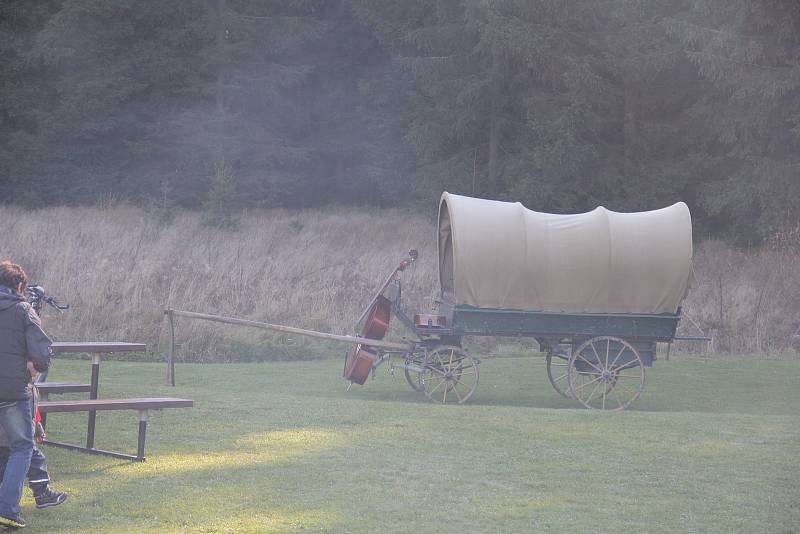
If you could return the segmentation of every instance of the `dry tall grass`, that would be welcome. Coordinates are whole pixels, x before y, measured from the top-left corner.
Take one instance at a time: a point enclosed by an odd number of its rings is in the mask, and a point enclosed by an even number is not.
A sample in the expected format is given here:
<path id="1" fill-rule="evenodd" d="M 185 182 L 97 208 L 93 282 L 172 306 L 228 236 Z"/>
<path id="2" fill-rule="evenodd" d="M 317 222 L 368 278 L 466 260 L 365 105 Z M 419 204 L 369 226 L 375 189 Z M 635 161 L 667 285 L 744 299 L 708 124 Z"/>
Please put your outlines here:
<path id="1" fill-rule="evenodd" d="M 204 227 L 199 214 L 183 212 L 167 223 L 147 211 L 123 205 L 104 208 L 63 208 L 35 211 L 1 208 L 2 218 L 9 225 L 0 244 L 0 259 L 8 258 L 23 265 L 32 279 L 73 306 L 61 316 L 48 308 L 43 317 L 48 331 L 60 340 L 125 340 L 146 342 L 154 352 L 166 350 L 167 332 L 162 312 L 166 307 L 227 315 L 338 333 L 352 333 L 353 324 L 379 284 L 413 246 L 421 252 L 416 267 L 404 273 L 404 301 L 410 311 L 430 310 L 438 287 L 434 220 L 389 209 L 368 213 L 355 209 L 296 211 L 276 210 L 241 214 L 239 230 L 227 231 Z M 705 332 L 714 331 L 717 350 L 756 351 L 784 350 L 800 324 L 800 263 L 796 249 L 791 247 L 741 253 L 715 241 L 696 247 L 697 283 L 683 309 Z M 286 359 L 341 355 L 348 347 L 257 330 L 179 319 L 177 332 L 181 358 L 196 360 Z M 690 321 L 683 320 L 682 333 L 697 334 Z"/>
<path id="2" fill-rule="evenodd" d="M 695 247 L 695 266 L 696 281 L 684 305 L 687 315 L 714 338 L 714 350 L 726 352 L 782 352 L 792 348 L 800 350 L 800 239 L 795 242 L 789 241 L 771 242 L 759 249 L 746 251 L 736 250 L 718 241 L 709 241 Z M 690 321 L 683 320 L 682 331 L 691 332 Z"/>
<path id="3" fill-rule="evenodd" d="M 71 309 L 59 316 L 49 308 L 43 313 L 47 331 L 60 340 L 100 340 L 107 339 L 144 341 L 155 350 L 166 350 L 167 335 L 162 312 L 167 307 L 253 319 L 337 333 L 353 333 L 353 324 L 379 284 L 413 246 L 421 250 L 418 264 L 405 274 L 404 300 L 414 309 L 430 306 L 436 283 L 436 255 L 432 221 L 388 209 L 371 215 L 355 209 L 300 211 L 273 211 L 242 214 L 237 232 L 204 227 L 198 214 L 182 213 L 166 224 L 144 211 L 126 205 L 107 208 L 62 208 L 31 212 L 2 208 L 2 219 L 12 223 L 0 245 L 0 256 L 22 264 L 32 279 L 71 305 Z M 246 359 L 306 357 L 337 350 L 338 345 L 321 345 L 264 331 L 179 319 L 177 333 L 181 356 L 194 359 Z"/>

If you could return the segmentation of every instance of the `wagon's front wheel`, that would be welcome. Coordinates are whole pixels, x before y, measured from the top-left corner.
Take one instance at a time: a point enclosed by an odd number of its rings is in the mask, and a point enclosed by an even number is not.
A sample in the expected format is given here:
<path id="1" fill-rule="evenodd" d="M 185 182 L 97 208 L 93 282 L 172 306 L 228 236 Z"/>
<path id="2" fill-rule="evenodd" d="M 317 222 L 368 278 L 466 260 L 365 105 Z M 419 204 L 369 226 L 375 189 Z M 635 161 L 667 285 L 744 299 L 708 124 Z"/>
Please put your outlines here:
<path id="1" fill-rule="evenodd" d="M 472 396 L 478 385 L 479 379 L 479 361 L 471 357 L 460 347 L 444 345 L 428 352 L 422 364 L 423 371 L 420 375 L 420 388 L 429 400 L 442 404 L 451 403 L 464 403 Z"/>
<path id="2" fill-rule="evenodd" d="M 408 383 L 414 390 L 418 392 L 422 390 L 420 372 L 409 370 L 408 366 L 420 368 L 422 367 L 422 358 L 412 355 L 405 358 L 405 362 L 404 375 Z"/>
<path id="3" fill-rule="evenodd" d="M 623 410 L 639 397 L 645 384 L 644 366 L 638 352 L 631 344 L 620 338 L 611 336 L 599 336 L 588 340 L 572 352 L 567 369 L 570 395 L 587 408 L 609 410 Z"/>

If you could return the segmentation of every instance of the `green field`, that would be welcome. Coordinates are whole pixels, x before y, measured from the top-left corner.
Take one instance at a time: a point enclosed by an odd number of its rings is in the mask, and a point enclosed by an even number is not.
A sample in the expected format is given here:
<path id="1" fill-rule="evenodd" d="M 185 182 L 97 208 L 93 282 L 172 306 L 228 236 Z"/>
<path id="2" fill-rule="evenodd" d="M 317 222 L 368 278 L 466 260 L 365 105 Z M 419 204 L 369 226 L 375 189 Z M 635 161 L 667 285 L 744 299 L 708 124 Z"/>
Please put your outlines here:
<path id="1" fill-rule="evenodd" d="M 722 532 L 786 533 L 800 531 L 800 360 L 737 357 L 659 361 L 649 370 L 644 395 L 625 413 L 602 413 L 579 409 L 550 389 L 541 357 L 484 359 L 479 389 L 468 405 L 442 407 L 417 398 L 400 373 L 394 377 L 381 367 L 373 379 L 346 392 L 339 360 L 263 364 L 177 365 L 177 388 L 164 386 L 164 365 L 111 361 L 101 364 L 100 396 L 173 396 L 195 399 L 195 408 L 152 413 L 146 463 L 139 464 L 44 446 L 57 487 L 71 493 L 64 506 L 38 511 L 27 489 L 22 504 L 28 532 L 432 532 Z M 134 412 L 100 412 L 96 447 L 135 451 L 137 419 Z M 47 429 L 53 439 L 79 442 L 85 438 L 86 414 L 52 414 Z M 88 380 L 89 361 L 57 361 L 48 380 Z"/>

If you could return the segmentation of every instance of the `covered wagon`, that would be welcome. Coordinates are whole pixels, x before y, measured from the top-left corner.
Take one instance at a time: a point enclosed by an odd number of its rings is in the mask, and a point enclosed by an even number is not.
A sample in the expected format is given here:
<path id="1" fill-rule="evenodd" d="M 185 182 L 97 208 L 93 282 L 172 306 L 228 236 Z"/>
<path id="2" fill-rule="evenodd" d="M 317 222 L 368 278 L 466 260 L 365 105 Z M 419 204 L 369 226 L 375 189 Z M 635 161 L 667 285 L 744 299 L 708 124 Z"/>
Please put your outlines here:
<path id="1" fill-rule="evenodd" d="M 461 344 L 465 336 L 507 336 L 535 338 L 546 355 L 548 376 L 555 390 L 589 408 L 624 409 L 640 395 L 645 382 L 645 370 L 656 358 L 656 342 L 671 342 L 681 316 L 680 305 L 688 290 L 692 274 L 692 225 L 688 207 L 681 202 L 659 210 L 635 213 L 618 213 L 601 207 L 584 214 L 558 215 L 532 211 L 519 204 L 474 198 L 446 193 L 440 199 L 438 230 L 440 296 L 436 314 L 417 314 L 409 319 L 400 305 L 399 266 L 364 312 L 359 324 L 366 338 L 381 338 L 393 313 L 419 338 L 414 350 L 403 353 L 403 363 L 391 365 L 403 369 L 410 384 L 437 402 L 465 402 L 478 385 L 479 361 L 467 353 Z M 394 351 L 359 344 L 345 363 L 345 377 L 351 379 L 358 361 L 362 371 L 355 381 L 363 383 L 363 373 L 398 354 Z"/>

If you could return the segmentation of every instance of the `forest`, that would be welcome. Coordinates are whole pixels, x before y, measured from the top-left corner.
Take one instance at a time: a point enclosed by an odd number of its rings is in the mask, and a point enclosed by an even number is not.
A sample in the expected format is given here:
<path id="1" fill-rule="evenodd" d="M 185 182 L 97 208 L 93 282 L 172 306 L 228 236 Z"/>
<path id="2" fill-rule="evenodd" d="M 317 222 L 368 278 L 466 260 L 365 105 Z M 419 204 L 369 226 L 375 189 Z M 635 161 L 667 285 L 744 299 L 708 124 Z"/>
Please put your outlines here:
<path id="1" fill-rule="evenodd" d="M 800 3 L 793 0 L 611 0 L 589 1 L 531 0 L 151 0 L 3 0 L 0 13 L 0 202 L 24 207 L 101 205 L 113 200 L 148 207 L 204 209 L 221 217 L 241 209 L 340 205 L 433 210 L 440 191 L 522 202 L 532 210 L 559 213 L 582 212 L 600 205 L 619 211 L 652 210 L 683 199 L 692 208 L 696 239 L 716 237 L 745 248 L 792 234 L 800 219 Z"/>

